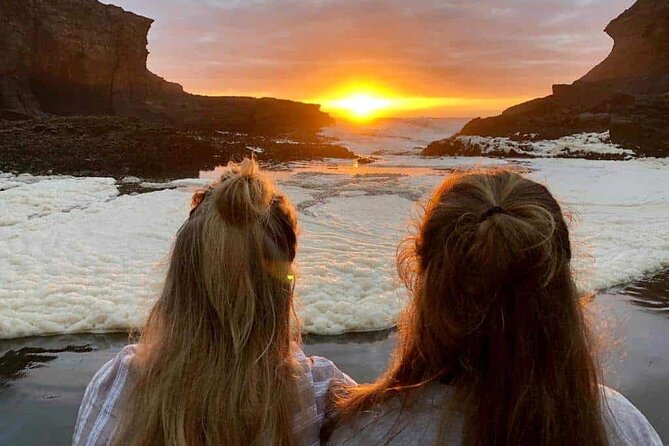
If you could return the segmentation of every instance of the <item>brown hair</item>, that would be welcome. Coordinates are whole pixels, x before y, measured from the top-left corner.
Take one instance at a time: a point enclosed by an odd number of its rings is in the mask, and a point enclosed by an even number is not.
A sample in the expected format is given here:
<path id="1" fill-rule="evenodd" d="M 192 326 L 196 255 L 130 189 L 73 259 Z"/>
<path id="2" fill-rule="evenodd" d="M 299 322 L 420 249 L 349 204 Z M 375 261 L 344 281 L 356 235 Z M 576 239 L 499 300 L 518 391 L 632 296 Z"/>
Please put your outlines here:
<path id="1" fill-rule="evenodd" d="M 139 445 L 242 445 L 263 444 L 294 445 L 293 416 L 299 406 L 296 381 L 300 368 L 292 352 L 291 342 L 299 340 L 294 317 L 292 264 L 296 253 L 296 213 L 286 198 L 261 174 L 255 161 L 246 159 L 240 165 L 230 164 L 219 180 L 207 190 L 195 193 L 191 215 L 177 233 L 162 294 L 151 311 L 142 333 L 139 351 L 133 363 L 136 382 L 129 396 L 116 443 Z"/>
<path id="2" fill-rule="evenodd" d="M 435 381 L 448 382 L 455 390 L 454 404 L 465 418 L 464 445 L 556 445 L 574 444 L 603 445 L 607 443 L 600 404 L 599 369 L 591 353 L 588 332 L 570 268 L 571 251 L 568 230 L 559 205 L 544 186 L 507 170 L 478 170 L 451 175 L 435 192 L 427 205 L 416 237 L 399 247 L 398 272 L 413 296 L 399 322 L 399 343 L 390 369 L 373 384 L 350 389 L 336 404 L 337 413 L 333 421 L 324 431 L 325 438 L 333 427 L 403 391 Z M 444 408 L 444 424 L 450 409 Z M 411 404 L 404 391 L 404 404 Z"/>

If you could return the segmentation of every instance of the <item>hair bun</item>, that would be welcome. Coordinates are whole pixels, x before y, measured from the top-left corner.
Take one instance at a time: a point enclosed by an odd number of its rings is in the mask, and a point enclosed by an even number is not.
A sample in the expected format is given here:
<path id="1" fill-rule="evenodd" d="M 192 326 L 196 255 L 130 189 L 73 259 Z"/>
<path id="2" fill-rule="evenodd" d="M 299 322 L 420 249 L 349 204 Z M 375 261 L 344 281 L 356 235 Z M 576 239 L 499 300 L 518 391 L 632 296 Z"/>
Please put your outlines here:
<path id="1" fill-rule="evenodd" d="M 244 158 L 242 162 L 238 165 L 239 171 L 239 175 L 244 178 L 252 179 L 260 175 L 260 170 L 259 166 L 255 160 L 248 158 Z"/>
<path id="2" fill-rule="evenodd" d="M 220 216 L 225 222 L 235 225 L 246 225 L 259 220 L 268 210 L 274 194 L 274 188 L 270 181 L 261 174 L 259 166 L 255 160 L 246 158 L 239 164 L 230 162 L 221 177 L 220 182 L 214 189 L 214 202 Z"/>

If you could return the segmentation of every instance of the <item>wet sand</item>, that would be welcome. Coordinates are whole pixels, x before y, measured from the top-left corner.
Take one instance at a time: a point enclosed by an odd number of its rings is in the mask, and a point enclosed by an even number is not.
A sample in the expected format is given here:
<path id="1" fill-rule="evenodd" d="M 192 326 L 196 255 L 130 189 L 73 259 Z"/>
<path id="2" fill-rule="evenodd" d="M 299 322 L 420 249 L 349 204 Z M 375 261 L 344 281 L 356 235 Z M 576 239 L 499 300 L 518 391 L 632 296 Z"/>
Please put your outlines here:
<path id="1" fill-rule="evenodd" d="M 70 335 L 23 338 L 0 342 L 0 445 L 62 445 L 69 444 L 79 404 L 86 386 L 92 375 L 128 341 L 126 333 Z M 606 384 L 620 390 L 646 415 L 665 441 L 669 438 L 669 298 L 669 269 L 648 279 L 625 286 L 616 287 L 598 295 L 591 307 L 595 329 L 602 340 L 601 354 Z M 332 336 L 308 336 L 304 348 L 306 354 L 326 356 L 336 362 L 340 368 L 360 382 L 372 381 L 387 365 L 396 340 L 396 332 L 390 331 Z"/>

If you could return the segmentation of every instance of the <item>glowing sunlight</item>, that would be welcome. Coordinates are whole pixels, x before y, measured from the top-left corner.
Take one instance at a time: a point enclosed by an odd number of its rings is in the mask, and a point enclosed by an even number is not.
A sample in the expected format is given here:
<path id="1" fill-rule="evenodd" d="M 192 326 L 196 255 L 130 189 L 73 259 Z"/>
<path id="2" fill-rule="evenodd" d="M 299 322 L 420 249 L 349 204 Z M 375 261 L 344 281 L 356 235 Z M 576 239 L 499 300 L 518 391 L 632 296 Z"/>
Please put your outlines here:
<path id="1" fill-rule="evenodd" d="M 520 102 L 523 98 L 477 98 L 455 97 L 427 97 L 404 95 L 369 83 L 364 84 L 355 84 L 342 87 L 322 97 L 307 99 L 307 102 L 319 103 L 325 111 L 335 116 L 354 121 L 364 122 L 383 117 L 423 115 L 429 113 L 441 115 L 445 112 L 466 113 L 471 109 L 478 108 L 487 108 L 501 111 L 511 104 Z"/>
<path id="2" fill-rule="evenodd" d="M 338 99 L 334 99 L 324 102 L 323 106 L 334 111 L 344 112 L 349 117 L 362 120 L 372 118 L 381 111 L 390 108 L 394 102 L 392 99 L 380 97 L 362 93 L 353 95 Z"/>

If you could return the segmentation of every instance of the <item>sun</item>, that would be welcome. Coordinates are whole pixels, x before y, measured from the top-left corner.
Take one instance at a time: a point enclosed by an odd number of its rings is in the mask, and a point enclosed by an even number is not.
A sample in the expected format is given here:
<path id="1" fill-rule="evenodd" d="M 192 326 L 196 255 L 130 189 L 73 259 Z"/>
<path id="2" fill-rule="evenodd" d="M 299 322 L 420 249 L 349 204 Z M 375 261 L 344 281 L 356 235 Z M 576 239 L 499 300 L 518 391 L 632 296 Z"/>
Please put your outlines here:
<path id="1" fill-rule="evenodd" d="M 323 107 L 336 113 L 345 115 L 350 118 L 358 120 L 367 120 L 376 117 L 382 112 L 393 108 L 393 100 L 390 98 L 386 98 L 369 93 L 353 93 L 343 97 L 324 101 Z"/>
<path id="2" fill-rule="evenodd" d="M 359 122 L 367 122 L 379 118 L 400 116 L 408 112 L 425 109 L 435 105 L 436 98 L 429 98 L 413 96 L 387 87 L 379 83 L 368 81 L 362 81 L 344 84 L 331 90 L 318 98 L 306 101 L 320 104 L 323 110 L 337 117 Z"/>
<path id="3" fill-rule="evenodd" d="M 366 124 L 370 121 L 380 118 L 393 117 L 423 116 L 437 112 L 462 115 L 472 110 L 476 111 L 483 108 L 494 110 L 502 109 L 509 104 L 521 102 L 523 98 L 508 98 L 464 97 L 459 95 L 447 96 L 425 96 L 402 90 L 388 87 L 379 82 L 369 81 L 356 81 L 342 84 L 329 90 L 316 97 L 302 98 L 305 102 L 319 104 L 324 112 L 331 113 L 334 117 Z"/>

